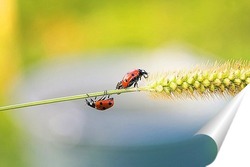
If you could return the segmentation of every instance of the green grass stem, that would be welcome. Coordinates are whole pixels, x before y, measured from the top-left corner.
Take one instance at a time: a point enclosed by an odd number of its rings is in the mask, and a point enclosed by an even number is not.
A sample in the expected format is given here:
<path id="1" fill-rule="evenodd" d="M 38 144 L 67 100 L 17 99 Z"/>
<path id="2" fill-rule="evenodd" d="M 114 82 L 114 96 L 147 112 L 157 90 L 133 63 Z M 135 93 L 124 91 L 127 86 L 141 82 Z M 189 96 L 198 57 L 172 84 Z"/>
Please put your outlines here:
<path id="1" fill-rule="evenodd" d="M 202 98 L 206 98 L 229 95 L 234 96 L 247 86 L 250 82 L 250 63 L 247 61 L 227 61 L 223 63 L 206 64 L 205 66 L 199 66 L 193 69 L 189 70 L 173 72 L 168 72 L 160 74 L 150 74 L 146 81 L 145 86 L 137 88 L 120 89 L 112 90 L 108 90 L 106 94 L 107 95 L 126 93 L 140 91 L 146 91 L 155 97 L 164 97 L 168 99 L 189 98 L 193 99 Z M 0 107 L 0 111 L 22 108 L 53 103 L 75 100 L 88 98 L 89 97 L 94 97 L 103 96 L 105 91 L 70 96 L 43 100 L 31 102 Z"/>
<path id="2" fill-rule="evenodd" d="M 48 99 L 36 101 L 24 103 L 17 104 L 5 106 L 0 107 L 0 111 L 3 111 L 17 109 L 22 108 L 35 106 L 47 104 L 62 102 L 76 100 L 83 99 L 91 97 L 95 97 L 102 96 L 104 95 L 104 91 L 100 91 L 102 92 L 97 92 L 81 94 L 77 95 L 63 97 Z M 107 91 L 107 95 L 117 94 L 133 92 L 142 91 L 147 91 L 149 90 L 144 87 L 139 87 L 141 88 L 134 88 L 110 90 Z"/>

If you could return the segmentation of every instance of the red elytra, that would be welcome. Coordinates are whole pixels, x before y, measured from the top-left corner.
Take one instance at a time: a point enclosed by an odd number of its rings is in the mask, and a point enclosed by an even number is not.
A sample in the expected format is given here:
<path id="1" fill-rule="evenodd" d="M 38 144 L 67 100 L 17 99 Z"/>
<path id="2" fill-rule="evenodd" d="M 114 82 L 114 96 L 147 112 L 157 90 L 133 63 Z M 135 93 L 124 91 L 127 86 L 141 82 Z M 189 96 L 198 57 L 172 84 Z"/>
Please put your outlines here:
<path id="1" fill-rule="evenodd" d="M 133 70 L 129 72 L 123 77 L 122 81 L 118 82 L 116 88 L 117 89 L 121 89 L 131 87 L 132 85 L 137 86 L 138 83 L 137 83 L 140 79 L 141 81 L 141 77 L 147 78 L 148 77 L 148 73 L 144 70 L 140 69 L 137 69 Z"/>
<path id="2" fill-rule="evenodd" d="M 86 101 L 87 105 L 98 110 L 105 110 L 111 108 L 114 104 L 114 98 L 108 98 L 107 100 L 105 95 L 104 97 L 103 97 L 96 101 L 90 98 L 90 100 L 89 102 L 86 98 Z"/>
<path id="3" fill-rule="evenodd" d="M 109 98 L 105 100 L 100 100 L 95 102 L 95 108 L 98 110 L 105 110 L 112 107 L 114 104 L 114 98 Z"/>

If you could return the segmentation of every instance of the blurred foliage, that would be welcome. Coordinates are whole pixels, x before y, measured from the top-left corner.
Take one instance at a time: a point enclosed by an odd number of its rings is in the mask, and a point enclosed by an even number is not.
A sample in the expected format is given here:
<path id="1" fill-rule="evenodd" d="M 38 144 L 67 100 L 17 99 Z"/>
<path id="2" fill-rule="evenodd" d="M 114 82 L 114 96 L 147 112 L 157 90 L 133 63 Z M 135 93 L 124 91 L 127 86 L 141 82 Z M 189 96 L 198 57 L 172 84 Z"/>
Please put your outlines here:
<path id="1" fill-rule="evenodd" d="M 5 95 L 10 88 L 10 84 L 13 80 L 14 76 L 18 74 L 19 68 L 19 63 L 18 48 L 16 38 L 16 32 L 17 28 L 16 23 L 16 13 L 15 2 L 12 0 L 0 0 L 0 104 L 2 105 L 6 102 Z M 22 136 L 20 131 L 17 126 L 13 121 L 11 117 L 7 113 L 1 112 L 0 115 L 0 167 L 26 167 L 27 165 L 26 156 L 25 152 L 23 148 Z"/>
<path id="2" fill-rule="evenodd" d="M 0 113 L 0 166 L 3 167 L 27 167 L 28 162 L 27 161 L 27 155 L 25 152 L 26 149 L 23 147 L 28 147 L 23 145 L 24 141 L 22 140 L 22 136 L 19 132 L 20 130 L 9 116 L 5 113 Z"/>
<path id="3" fill-rule="evenodd" d="M 3 0 L 1 1 L 0 2 L 0 72 L 0 98 L 1 100 L 2 96 L 8 88 L 9 85 L 11 81 L 11 78 L 17 73 L 18 69 L 18 65 L 19 59 L 17 55 L 16 31 L 16 21 L 15 8 L 12 0 L 6 1 L 8 0 Z"/>
<path id="4" fill-rule="evenodd" d="M 20 42 L 24 59 L 32 62 L 36 59 L 41 59 L 44 55 L 49 56 L 83 52 L 106 48 L 110 49 L 115 48 L 152 48 L 174 42 L 186 43 L 215 55 L 225 58 L 240 58 L 249 59 L 250 50 L 249 46 L 250 24 L 249 20 L 250 12 L 250 1 L 242 0 L 234 0 L 230 1 L 222 0 L 201 1 L 197 0 L 189 1 L 182 0 L 176 1 L 157 0 L 153 1 L 145 0 L 129 1 L 99 0 L 88 1 L 84 0 L 60 0 L 62 1 L 50 0 L 37 1 L 29 0 L 18 0 L 19 9 L 20 37 Z"/>

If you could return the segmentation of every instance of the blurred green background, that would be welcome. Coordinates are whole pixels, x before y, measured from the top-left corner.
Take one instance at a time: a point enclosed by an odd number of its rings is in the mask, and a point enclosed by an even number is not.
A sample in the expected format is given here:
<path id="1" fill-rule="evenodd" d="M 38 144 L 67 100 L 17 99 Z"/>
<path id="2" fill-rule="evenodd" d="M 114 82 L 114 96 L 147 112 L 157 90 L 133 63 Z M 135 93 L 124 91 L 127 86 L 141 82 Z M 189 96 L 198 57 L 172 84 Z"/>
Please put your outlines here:
<path id="1" fill-rule="evenodd" d="M 45 0 L 41 1 L 27 0 L 0 0 L 0 67 L 1 71 L 0 76 L 0 104 L 3 105 L 10 101 L 5 96 L 11 88 L 10 86 L 17 76 L 24 73 L 30 67 L 35 65 L 45 59 L 49 59 L 57 56 L 78 55 L 89 52 L 100 52 L 104 50 L 112 50 L 137 49 L 148 50 L 161 47 L 174 43 L 183 43 L 211 54 L 219 59 L 230 59 L 235 58 L 250 59 L 250 24 L 249 20 L 250 14 L 250 1 L 244 0 L 219 0 L 201 1 L 197 0 L 189 1 L 182 0 L 178 1 L 162 0 L 136 0 L 119 1 L 109 0 L 62 0 L 58 1 L 54 0 Z M 15 122 L 7 112 L 2 112 L 0 115 L 0 166 L 9 167 L 19 166 L 20 167 L 28 165 L 29 159 L 25 154 L 25 149 L 22 144 L 24 136 L 15 123 Z"/>

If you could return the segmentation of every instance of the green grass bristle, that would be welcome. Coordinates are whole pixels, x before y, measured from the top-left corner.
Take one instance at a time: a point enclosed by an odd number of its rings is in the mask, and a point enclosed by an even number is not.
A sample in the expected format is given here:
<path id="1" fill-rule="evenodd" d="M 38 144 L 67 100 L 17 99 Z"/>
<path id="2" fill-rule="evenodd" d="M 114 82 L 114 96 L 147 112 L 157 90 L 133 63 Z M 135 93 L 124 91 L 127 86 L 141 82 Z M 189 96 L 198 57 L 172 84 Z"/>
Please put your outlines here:
<path id="1" fill-rule="evenodd" d="M 154 91 L 151 92 L 153 95 L 159 97 L 159 96 L 168 98 L 175 99 L 175 97 L 184 98 L 193 98 L 217 96 L 222 96 L 229 95 L 233 96 L 240 92 L 243 89 L 250 83 L 250 64 L 246 61 L 228 61 L 224 63 L 205 64 L 207 65 L 199 66 L 188 71 L 170 72 L 159 74 L 152 74 L 147 80 L 146 87 Z M 161 81 L 168 81 L 167 84 Z"/>

